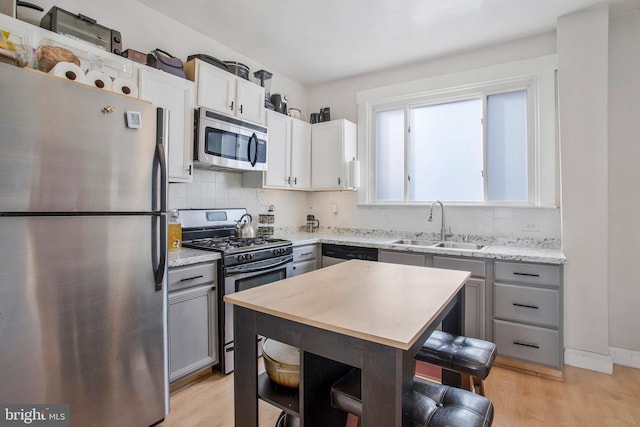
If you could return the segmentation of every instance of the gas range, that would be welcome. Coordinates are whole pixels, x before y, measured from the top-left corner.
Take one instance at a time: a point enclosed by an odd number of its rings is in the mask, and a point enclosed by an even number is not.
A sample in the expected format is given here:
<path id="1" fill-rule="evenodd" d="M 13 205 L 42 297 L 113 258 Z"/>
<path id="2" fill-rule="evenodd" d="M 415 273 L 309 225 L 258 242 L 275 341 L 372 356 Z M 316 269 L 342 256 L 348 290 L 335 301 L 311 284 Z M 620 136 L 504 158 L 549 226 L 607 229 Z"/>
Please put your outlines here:
<path id="1" fill-rule="evenodd" d="M 236 230 L 236 223 L 247 213 L 246 209 L 190 209 L 179 211 L 182 225 L 183 246 L 186 247 L 220 252 L 223 256 L 218 271 L 218 283 L 223 284 L 223 292 L 218 292 L 219 335 L 221 339 L 218 350 L 222 360 L 215 368 L 225 373 L 231 372 L 234 367 L 234 345 L 233 308 L 222 299 L 225 295 L 284 279 L 293 275 L 293 247 L 291 241 L 268 237 L 240 238 Z M 260 345 L 257 353 L 260 354 Z"/>
<path id="2" fill-rule="evenodd" d="M 247 211 L 243 209 L 192 209 L 179 211 L 183 229 L 182 234 L 184 247 L 206 250 L 218 251 L 223 254 L 223 263 L 225 268 L 248 263 L 253 263 L 270 259 L 277 258 L 292 254 L 292 243 L 288 240 L 266 237 L 241 238 L 237 236 L 236 224 Z"/>

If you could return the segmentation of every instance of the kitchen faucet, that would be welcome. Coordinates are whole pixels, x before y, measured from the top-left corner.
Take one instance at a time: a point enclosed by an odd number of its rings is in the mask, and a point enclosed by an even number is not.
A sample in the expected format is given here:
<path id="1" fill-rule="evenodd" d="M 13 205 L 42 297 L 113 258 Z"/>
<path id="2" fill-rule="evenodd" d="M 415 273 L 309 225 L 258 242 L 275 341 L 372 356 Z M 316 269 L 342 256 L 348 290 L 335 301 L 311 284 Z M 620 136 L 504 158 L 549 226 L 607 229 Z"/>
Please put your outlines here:
<path id="1" fill-rule="evenodd" d="M 446 234 L 445 223 L 445 208 L 442 202 L 438 200 L 437 200 L 432 203 L 429 214 L 428 221 L 428 222 L 432 222 L 433 220 L 433 211 L 434 205 L 439 204 L 441 207 L 442 215 L 441 220 L 440 241 L 445 241 L 445 237 L 449 237 L 453 234 L 450 233 Z"/>

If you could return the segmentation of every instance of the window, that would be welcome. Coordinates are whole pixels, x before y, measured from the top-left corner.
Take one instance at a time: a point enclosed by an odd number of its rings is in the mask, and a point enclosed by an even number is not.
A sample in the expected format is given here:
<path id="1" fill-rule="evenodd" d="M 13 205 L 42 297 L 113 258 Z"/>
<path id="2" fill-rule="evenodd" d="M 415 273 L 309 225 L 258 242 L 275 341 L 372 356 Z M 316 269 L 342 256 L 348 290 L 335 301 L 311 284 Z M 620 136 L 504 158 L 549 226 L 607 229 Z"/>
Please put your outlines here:
<path id="1" fill-rule="evenodd" d="M 406 102 L 399 105 L 375 110 L 374 146 L 376 163 L 375 174 L 375 202 L 425 202 L 437 200 L 474 203 L 501 202 L 525 203 L 529 201 L 528 170 L 528 150 L 527 89 L 521 89 L 512 91 L 477 95 L 451 101 Z"/>

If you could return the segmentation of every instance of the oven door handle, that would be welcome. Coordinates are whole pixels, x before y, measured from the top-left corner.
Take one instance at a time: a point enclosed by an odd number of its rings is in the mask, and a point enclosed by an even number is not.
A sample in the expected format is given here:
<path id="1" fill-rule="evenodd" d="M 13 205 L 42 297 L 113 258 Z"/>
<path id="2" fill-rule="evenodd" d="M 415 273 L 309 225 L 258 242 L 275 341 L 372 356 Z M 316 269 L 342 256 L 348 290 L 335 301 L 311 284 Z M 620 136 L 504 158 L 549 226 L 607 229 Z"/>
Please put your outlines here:
<path id="1" fill-rule="evenodd" d="M 293 258 L 292 256 L 288 256 L 280 262 L 274 264 L 270 264 L 266 266 L 253 268 L 250 269 L 234 270 L 234 266 L 227 269 L 226 276 L 230 276 L 240 274 L 248 273 L 252 273 L 269 270 L 277 268 L 292 262 Z"/>

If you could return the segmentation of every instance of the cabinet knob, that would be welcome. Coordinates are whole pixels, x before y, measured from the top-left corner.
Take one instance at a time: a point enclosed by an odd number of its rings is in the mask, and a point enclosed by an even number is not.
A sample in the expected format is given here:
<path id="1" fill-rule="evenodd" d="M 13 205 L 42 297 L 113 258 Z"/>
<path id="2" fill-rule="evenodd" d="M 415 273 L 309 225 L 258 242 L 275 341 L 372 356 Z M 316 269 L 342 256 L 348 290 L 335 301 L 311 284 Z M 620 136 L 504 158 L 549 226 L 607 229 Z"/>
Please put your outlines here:
<path id="1" fill-rule="evenodd" d="M 215 285 L 214 287 L 213 285 L 211 288 L 212 291 L 215 291 L 216 289 Z"/>
<path id="2" fill-rule="evenodd" d="M 235 110 L 234 109 L 234 101 L 232 101 L 229 108 L 230 108 L 231 111 Z"/>
<path id="3" fill-rule="evenodd" d="M 243 106 L 241 103 L 240 110 L 241 115 L 243 112 Z"/>
<path id="4" fill-rule="evenodd" d="M 338 177 L 338 185 L 341 185 L 341 179 L 342 178 Z"/>

